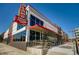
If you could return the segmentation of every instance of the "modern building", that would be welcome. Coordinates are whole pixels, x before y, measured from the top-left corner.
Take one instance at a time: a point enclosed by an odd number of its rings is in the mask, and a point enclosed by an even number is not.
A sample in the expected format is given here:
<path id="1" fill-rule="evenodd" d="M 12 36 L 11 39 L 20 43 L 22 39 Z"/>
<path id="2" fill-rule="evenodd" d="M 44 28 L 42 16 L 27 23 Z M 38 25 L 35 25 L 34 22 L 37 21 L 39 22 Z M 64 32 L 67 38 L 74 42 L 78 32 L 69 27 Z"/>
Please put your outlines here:
<path id="1" fill-rule="evenodd" d="M 64 39 L 61 37 L 66 36 L 64 34 L 65 32 L 60 28 L 62 27 L 57 26 L 59 25 L 54 24 L 46 17 L 36 10 L 36 9 L 29 5 L 26 6 L 22 4 L 19 9 L 19 11 L 18 15 L 15 16 L 11 25 L 10 28 L 8 28 L 6 32 L 4 34 L 4 42 L 12 46 L 13 46 L 23 49 L 29 44 L 26 43 L 32 44 L 29 42 L 35 42 L 33 41 L 38 42 L 40 42 L 44 40 L 48 40 L 55 44 L 56 45 L 58 45 L 64 43 Z"/>
<path id="2" fill-rule="evenodd" d="M 77 42 L 78 48 L 79 46 L 79 27 L 77 27 L 74 29 L 74 33 L 75 39 L 73 39 Z"/>
<path id="3" fill-rule="evenodd" d="M 74 29 L 74 31 L 76 38 L 79 38 L 79 27 L 78 27 Z"/>

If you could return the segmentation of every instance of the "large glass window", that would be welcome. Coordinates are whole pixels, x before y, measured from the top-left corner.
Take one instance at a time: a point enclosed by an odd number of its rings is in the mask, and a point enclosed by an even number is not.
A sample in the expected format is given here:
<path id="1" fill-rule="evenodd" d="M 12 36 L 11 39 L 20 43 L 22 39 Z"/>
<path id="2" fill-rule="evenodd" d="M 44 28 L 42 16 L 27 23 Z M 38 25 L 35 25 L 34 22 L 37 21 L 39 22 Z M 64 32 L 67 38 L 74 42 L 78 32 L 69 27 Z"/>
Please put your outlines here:
<path id="1" fill-rule="evenodd" d="M 21 29 L 22 27 L 23 29 L 23 25 L 17 24 L 17 30 Z"/>
<path id="2" fill-rule="evenodd" d="M 35 31 L 30 30 L 30 41 L 36 40 L 35 39 Z"/>
<path id="3" fill-rule="evenodd" d="M 36 32 L 36 40 L 40 40 L 40 32 Z"/>
<path id="4" fill-rule="evenodd" d="M 35 19 L 31 19 L 30 22 L 30 24 L 31 26 L 35 25 Z"/>
<path id="5" fill-rule="evenodd" d="M 40 21 L 37 17 L 36 20 L 36 24 L 38 24 L 39 26 L 40 22 Z"/>
<path id="6" fill-rule="evenodd" d="M 43 26 L 43 21 L 42 21 L 34 16 L 32 15 L 31 14 L 30 21 L 30 25 L 32 26 L 36 24 Z"/>
<path id="7" fill-rule="evenodd" d="M 31 15 L 30 20 L 30 24 L 31 26 L 35 25 L 35 17 Z"/>
<path id="8" fill-rule="evenodd" d="M 26 35 L 26 31 L 24 31 L 20 34 L 23 34 L 21 35 L 22 41 L 25 41 Z"/>
<path id="9" fill-rule="evenodd" d="M 41 33 L 40 32 L 41 40 L 43 39 L 43 34 Z"/>
<path id="10" fill-rule="evenodd" d="M 15 34 L 14 37 L 13 41 L 25 41 L 26 33 L 26 31 L 22 31 L 22 32 Z"/>
<path id="11" fill-rule="evenodd" d="M 31 19 L 35 19 L 36 18 L 32 15 L 31 14 Z"/>
<path id="12" fill-rule="evenodd" d="M 43 26 L 43 21 L 40 21 L 40 25 Z"/>
<path id="13" fill-rule="evenodd" d="M 30 30 L 30 41 L 36 40 L 40 40 L 41 39 L 41 35 L 40 37 L 41 33 L 39 32 L 35 32 L 37 31 Z"/>

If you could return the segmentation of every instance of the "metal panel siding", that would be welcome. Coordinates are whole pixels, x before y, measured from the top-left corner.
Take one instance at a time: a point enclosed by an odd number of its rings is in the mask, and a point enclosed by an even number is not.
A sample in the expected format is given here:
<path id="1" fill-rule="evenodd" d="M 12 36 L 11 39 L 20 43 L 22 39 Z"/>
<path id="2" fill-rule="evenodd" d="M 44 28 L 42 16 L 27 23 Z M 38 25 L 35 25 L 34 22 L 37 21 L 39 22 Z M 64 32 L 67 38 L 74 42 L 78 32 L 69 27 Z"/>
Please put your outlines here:
<path id="1" fill-rule="evenodd" d="M 44 22 L 44 26 L 49 29 L 57 33 L 58 33 L 58 29 L 49 23 L 45 21 Z"/>

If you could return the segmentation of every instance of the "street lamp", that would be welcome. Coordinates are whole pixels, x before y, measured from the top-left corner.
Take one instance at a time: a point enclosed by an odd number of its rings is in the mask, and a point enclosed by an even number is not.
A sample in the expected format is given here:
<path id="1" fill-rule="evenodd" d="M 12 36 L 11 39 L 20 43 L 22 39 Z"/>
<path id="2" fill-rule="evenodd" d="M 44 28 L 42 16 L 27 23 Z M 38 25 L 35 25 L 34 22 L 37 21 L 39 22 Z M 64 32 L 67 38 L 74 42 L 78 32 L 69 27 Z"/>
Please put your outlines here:
<path id="1" fill-rule="evenodd" d="M 72 39 L 73 46 L 74 56 L 76 52 L 79 56 L 78 49 L 77 41 L 76 38 L 77 40 L 76 30 L 75 29 L 71 31 L 68 31 L 73 33 L 73 37 L 74 41 Z"/>
<path id="2" fill-rule="evenodd" d="M 75 37 L 76 49 L 77 54 L 79 55 L 78 46 L 78 41 L 77 43 L 78 34 L 77 36 L 78 32 L 77 33 L 75 29 L 74 31 Z M 79 30 L 79 29 L 78 28 L 78 30 Z"/>

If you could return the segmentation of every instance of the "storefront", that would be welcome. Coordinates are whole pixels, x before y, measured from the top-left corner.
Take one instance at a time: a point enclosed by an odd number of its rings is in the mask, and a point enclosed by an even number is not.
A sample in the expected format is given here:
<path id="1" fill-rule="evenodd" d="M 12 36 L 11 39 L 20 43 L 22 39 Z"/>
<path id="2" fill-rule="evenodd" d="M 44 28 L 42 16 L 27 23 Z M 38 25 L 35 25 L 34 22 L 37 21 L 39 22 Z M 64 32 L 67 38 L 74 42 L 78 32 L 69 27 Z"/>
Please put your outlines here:
<path id="1" fill-rule="evenodd" d="M 29 5 L 26 7 L 24 6 L 20 8 L 22 9 L 18 10 L 22 12 L 21 13 L 15 17 L 15 19 L 13 23 L 12 22 L 13 26 L 8 29 L 5 33 L 4 36 L 4 38 L 8 45 L 10 42 L 12 45 L 13 46 L 26 50 L 26 47 L 29 46 L 30 46 L 30 44 L 34 46 L 38 45 L 42 45 L 42 43 L 44 43 L 46 41 L 51 43 L 51 46 L 55 46 L 63 43 L 61 42 L 62 40 L 62 36 L 64 36 L 60 34 L 62 34 L 61 31 L 62 31 L 60 27 L 55 24 L 51 24 L 53 23 L 47 18 L 42 15 L 40 14 L 42 13 L 40 13 L 36 10 L 30 6 Z M 35 43 L 34 44 L 34 45 L 30 42 L 37 42 Z M 12 36 L 12 40 L 11 38 Z"/>

